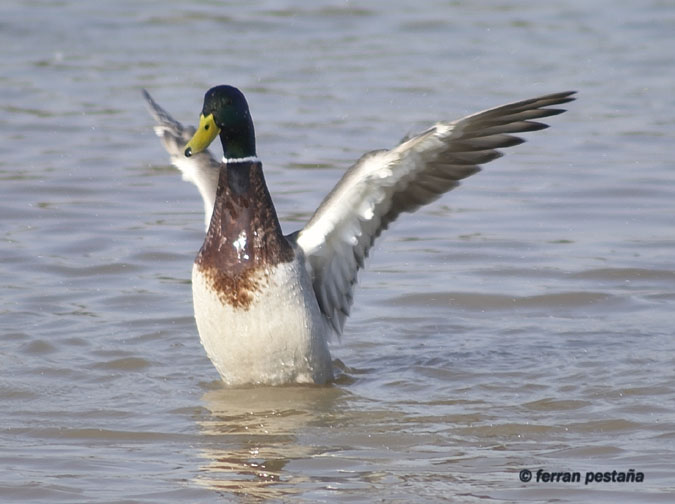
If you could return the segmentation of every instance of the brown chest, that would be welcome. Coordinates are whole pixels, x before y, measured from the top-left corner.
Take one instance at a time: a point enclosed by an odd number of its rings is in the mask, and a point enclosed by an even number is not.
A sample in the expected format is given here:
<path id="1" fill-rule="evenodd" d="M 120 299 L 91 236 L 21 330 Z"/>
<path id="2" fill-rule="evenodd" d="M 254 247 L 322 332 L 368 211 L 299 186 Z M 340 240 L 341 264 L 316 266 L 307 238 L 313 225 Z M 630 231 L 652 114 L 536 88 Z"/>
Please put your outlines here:
<path id="1" fill-rule="evenodd" d="M 206 236 L 195 262 L 210 286 L 223 302 L 242 309 L 248 309 L 256 292 L 265 285 L 266 271 L 279 263 L 292 261 L 294 256 L 293 249 L 282 233 L 272 201 L 266 186 L 260 162 L 222 164 L 212 219 Z"/>

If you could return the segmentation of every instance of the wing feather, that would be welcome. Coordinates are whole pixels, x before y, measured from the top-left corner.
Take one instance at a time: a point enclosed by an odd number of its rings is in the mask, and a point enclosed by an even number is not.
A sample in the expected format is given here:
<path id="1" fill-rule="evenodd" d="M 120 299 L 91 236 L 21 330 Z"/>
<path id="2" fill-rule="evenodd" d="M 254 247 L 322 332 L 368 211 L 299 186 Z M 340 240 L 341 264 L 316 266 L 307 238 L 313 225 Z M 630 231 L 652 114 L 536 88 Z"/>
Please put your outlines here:
<path id="1" fill-rule="evenodd" d="M 400 213 L 412 211 L 435 200 L 444 193 L 458 186 L 460 180 L 481 171 L 479 166 L 503 155 L 497 149 L 518 145 L 525 140 L 511 134 L 540 130 L 549 126 L 535 120 L 563 113 L 564 109 L 546 108 L 572 101 L 574 92 L 562 92 L 500 106 L 477 113 L 452 122 L 441 122 L 419 134 L 403 140 L 395 149 L 368 152 L 351 167 L 321 204 L 304 228 L 294 237 L 298 246 L 303 250 L 312 276 L 314 290 L 322 312 L 337 334 L 341 333 L 352 303 L 354 284 L 374 241 Z"/>
<path id="2" fill-rule="evenodd" d="M 205 215 L 205 225 L 208 230 L 214 205 L 219 173 L 219 163 L 207 149 L 189 158 L 185 157 L 184 152 L 186 143 L 191 139 L 195 132 L 195 128 L 191 126 L 185 126 L 176 120 L 165 110 L 157 104 L 147 91 L 143 88 L 142 93 L 146 102 L 147 109 L 155 121 L 154 131 L 170 156 L 171 163 L 182 172 L 183 179 L 196 185 L 203 199 Z"/>

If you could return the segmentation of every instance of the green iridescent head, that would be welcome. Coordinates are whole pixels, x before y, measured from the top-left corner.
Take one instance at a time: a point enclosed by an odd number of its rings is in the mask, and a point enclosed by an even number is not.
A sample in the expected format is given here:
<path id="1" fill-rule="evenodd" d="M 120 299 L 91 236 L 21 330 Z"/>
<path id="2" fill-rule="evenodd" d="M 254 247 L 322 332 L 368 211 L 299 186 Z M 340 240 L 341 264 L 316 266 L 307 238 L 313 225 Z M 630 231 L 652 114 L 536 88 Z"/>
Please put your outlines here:
<path id="1" fill-rule="evenodd" d="M 206 149 L 219 134 L 225 158 L 240 158 L 256 156 L 254 128 L 248 105 L 243 93 L 233 86 L 222 85 L 211 88 L 205 95 L 199 125 L 195 134 L 185 147 L 185 156 L 189 157 Z"/>

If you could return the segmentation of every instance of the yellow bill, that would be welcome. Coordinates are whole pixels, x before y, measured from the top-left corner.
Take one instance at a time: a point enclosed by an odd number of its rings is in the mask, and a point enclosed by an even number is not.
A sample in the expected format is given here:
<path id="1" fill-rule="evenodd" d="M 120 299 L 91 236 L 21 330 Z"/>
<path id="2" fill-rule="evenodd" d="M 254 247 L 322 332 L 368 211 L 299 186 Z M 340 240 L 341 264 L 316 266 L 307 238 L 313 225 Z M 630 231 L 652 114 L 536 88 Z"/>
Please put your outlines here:
<path id="1" fill-rule="evenodd" d="M 199 125 L 196 132 L 188 143 L 186 144 L 184 153 L 187 158 L 206 149 L 212 142 L 220 132 L 220 128 L 216 126 L 213 114 L 206 116 L 202 114 L 200 117 Z"/>

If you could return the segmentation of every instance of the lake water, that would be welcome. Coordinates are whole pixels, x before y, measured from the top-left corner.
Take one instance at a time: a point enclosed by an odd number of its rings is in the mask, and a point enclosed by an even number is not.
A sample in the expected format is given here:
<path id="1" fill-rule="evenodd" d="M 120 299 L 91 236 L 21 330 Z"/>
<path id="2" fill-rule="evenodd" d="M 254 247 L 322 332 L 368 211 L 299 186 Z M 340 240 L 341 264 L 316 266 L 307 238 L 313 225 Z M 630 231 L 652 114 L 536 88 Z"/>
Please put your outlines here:
<path id="1" fill-rule="evenodd" d="M 178 1 L 3 1 L 0 7 L 0 230 L 2 237 L 0 271 L 0 498 L 1 502 L 128 503 L 217 502 L 671 502 L 675 491 L 675 73 L 675 8 L 670 1 L 455 2 L 346 1 L 179 2 Z M 144 87 L 181 122 L 196 123 L 205 89 L 225 82 L 242 88 L 250 102 L 268 182 L 286 232 L 299 229 L 349 164 L 369 149 L 393 146 L 405 134 L 491 106 L 570 88 L 580 92 L 566 114 L 550 119 L 551 129 L 536 133 L 437 202 L 399 220 L 380 239 L 360 279 L 355 305 L 341 342 L 331 345 L 342 375 L 334 386 L 225 389 L 200 344 L 192 314 L 190 270 L 203 236 L 202 203 L 194 187 L 181 181 L 154 134 L 139 90 Z M 643 473 L 644 482 L 584 482 L 586 472 L 625 472 Z M 581 473 L 581 482 L 536 482 L 538 471 Z M 519 480 L 523 468 L 534 474 L 529 482 Z"/>

